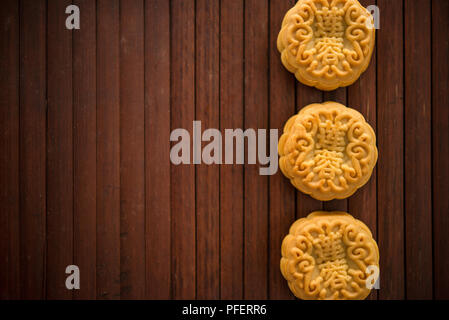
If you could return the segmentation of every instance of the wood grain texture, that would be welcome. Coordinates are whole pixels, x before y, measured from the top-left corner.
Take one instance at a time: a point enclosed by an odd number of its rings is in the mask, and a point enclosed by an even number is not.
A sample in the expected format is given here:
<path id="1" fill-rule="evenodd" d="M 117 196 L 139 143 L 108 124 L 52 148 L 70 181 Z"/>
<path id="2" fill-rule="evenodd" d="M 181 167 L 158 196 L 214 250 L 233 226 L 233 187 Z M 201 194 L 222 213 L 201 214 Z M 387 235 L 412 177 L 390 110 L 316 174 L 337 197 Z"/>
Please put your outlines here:
<path id="1" fill-rule="evenodd" d="M 268 274 L 268 298 L 273 299 L 292 299 L 292 296 L 285 280 L 279 271 L 279 266 L 281 254 L 281 246 L 283 238 L 287 235 L 291 224 L 295 221 L 295 202 L 296 192 L 289 180 L 285 178 L 280 170 L 274 175 L 269 177 L 269 257 Z M 281 135 L 284 124 L 295 112 L 295 80 L 292 76 L 282 65 L 279 53 L 275 45 L 269 45 L 270 50 L 269 55 L 269 65 L 270 69 L 269 78 L 269 118 L 270 120 L 269 127 L 278 129 Z M 290 9 L 293 4 L 290 0 L 280 1 L 275 5 L 270 5 L 270 18 L 269 16 L 270 33 L 269 44 L 276 43 L 278 33 L 281 27 L 282 19 L 286 11 Z"/>
<path id="2" fill-rule="evenodd" d="M 145 174 L 145 210 L 146 282 L 146 298 L 151 299 L 171 299 L 171 247 L 171 216 L 170 193 L 170 146 L 168 142 L 170 138 L 170 7 L 169 1 L 161 0 L 145 0 Z"/>
<path id="3" fill-rule="evenodd" d="M 244 230 L 244 299 L 267 299 L 268 287 L 267 279 L 268 273 L 268 206 L 268 177 L 259 175 L 259 165 L 245 164 L 244 181 L 245 194 L 244 199 L 244 211 L 245 215 Z M 268 30 L 268 1 L 262 0 L 245 1 L 245 62 L 244 129 L 267 129 L 269 125 L 268 112 Z"/>
<path id="4" fill-rule="evenodd" d="M 293 221 L 317 210 L 345 210 L 369 226 L 378 242 L 381 262 L 380 290 L 373 291 L 368 299 L 440 299 L 449 298 L 448 209 L 448 143 L 449 9 L 447 0 L 360 0 L 364 6 L 376 4 L 380 7 L 380 29 L 376 31 L 376 49 L 369 67 L 353 85 L 327 93 L 301 84 L 283 66 L 275 44 L 283 16 L 295 0 L 97 0 L 74 0 L 81 13 L 81 30 L 67 30 L 65 26 L 67 0 L 5 0 L 0 15 L 0 210 L 0 299 L 22 298 L 27 299 L 294 299 L 279 270 L 281 242 Z M 258 164 L 171 164 L 170 149 L 177 141 L 169 142 L 172 129 L 187 129 L 192 147 L 192 121 L 201 119 L 202 129 L 219 128 L 224 140 L 226 129 L 279 129 L 279 138 L 285 122 L 307 104 L 329 100 L 337 101 L 360 111 L 377 133 L 379 161 L 368 183 L 347 200 L 320 202 L 296 190 L 280 171 L 269 177 L 260 175 Z M 71 263 L 80 266 L 81 290 L 70 291 L 65 288 L 65 267 Z"/>
<path id="5" fill-rule="evenodd" d="M 219 222 L 220 216 L 219 191 L 220 185 L 218 165 L 201 164 L 196 167 L 196 201 L 197 257 L 196 280 L 197 299 L 218 299 L 220 295 L 220 273 Z M 203 131 L 212 128 L 216 129 L 220 127 L 219 116 L 220 112 L 219 105 L 219 52 L 219 42 L 220 14 L 220 0 L 196 0 L 196 77 L 198 85 L 196 85 L 196 97 L 195 120 L 201 121 Z M 203 143 L 203 149 L 207 143 Z"/>
<path id="6" fill-rule="evenodd" d="M 430 1 L 424 0 L 412 1 L 406 0 L 404 4 L 405 24 L 405 66 L 404 132 L 405 140 L 404 168 L 405 173 L 404 189 L 406 262 L 406 295 L 408 299 L 431 299 L 433 294 L 432 281 L 432 214 L 431 191 L 432 186 L 431 153 L 431 40 L 429 36 L 431 29 L 431 14 Z"/>
<path id="7" fill-rule="evenodd" d="M 449 210 L 449 167 L 448 163 L 449 155 L 449 101 L 447 91 L 449 87 L 449 65 L 447 58 L 449 55 L 449 42 L 448 38 L 449 30 L 449 2 L 442 0 L 433 0 L 432 3 L 432 150 L 433 196 L 432 200 L 433 210 L 433 248 L 434 258 L 433 262 L 434 282 L 434 299 L 449 299 L 449 257 L 447 245 L 449 241 L 449 218 L 448 214 Z"/>
<path id="8" fill-rule="evenodd" d="M 376 122 L 377 118 L 376 109 L 377 111 L 377 99 L 376 90 L 372 89 L 376 87 L 376 51 L 374 51 L 368 68 L 354 84 L 347 88 L 347 106 L 356 109 L 362 114 L 373 129 L 377 132 Z M 352 196 L 348 198 L 348 212 L 356 218 L 362 221 L 369 227 L 375 240 L 377 240 L 377 168 L 375 167 L 370 179 L 367 184 L 358 190 Z M 377 300 L 377 290 L 372 290 L 367 299 L 373 300 Z M 365 7 L 369 6 L 373 2 L 370 0 L 359 1 Z"/>
<path id="9" fill-rule="evenodd" d="M 46 92 L 47 88 L 46 81 L 46 1 L 22 0 L 20 4 L 20 149 L 19 153 L 20 183 L 20 265 L 21 299 L 44 299 L 46 295 L 45 265 L 46 255 L 46 141 L 46 123 L 47 109 Z"/>
<path id="10" fill-rule="evenodd" d="M 401 13 L 404 9 L 401 1 L 393 1 L 379 0 L 378 5 L 381 13 L 380 20 L 380 28 L 377 32 L 377 94 L 378 100 L 377 107 L 377 132 L 379 155 L 377 166 L 378 192 L 377 196 L 378 214 L 378 242 L 380 253 L 380 282 L 379 299 L 401 299 L 405 298 L 404 231 L 404 187 L 404 144 L 403 99 L 403 19 Z"/>
<path id="11" fill-rule="evenodd" d="M 172 224 L 172 293 L 174 299 L 194 299 L 196 295 L 196 228 L 195 195 L 195 165 L 180 165 L 176 166 L 172 164 L 171 171 L 171 202 L 173 215 Z M 192 126 L 195 115 L 195 3 L 191 0 L 176 0 L 171 2 L 171 89 L 171 129 L 183 128 L 189 131 L 191 142 L 193 138 Z M 191 156 L 193 156 L 193 149 L 191 145 Z"/>
<path id="12" fill-rule="evenodd" d="M 18 299 L 20 295 L 20 280 L 19 276 L 20 266 L 19 209 L 19 127 L 19 44 L 19 0 L 10 0 L 3 3 L 0 15 L 0 83 L 2 83 L 0 90 L 0 177 L 1 184 L 0 191 L 0 264 L 5 272 L 0 272 L 0 299 Z"/>
<path id="13" fill-rule="evenodd" d="M 48 12 L 47 31 L 47 76 L 47 99 L 48 103 L 47 116 L 47 217 L 46 221 L 47 227 L 47 258 L 46 262 L 47 284 L 47 299 L 72 299 L 72 292 L 66 289 L 65 282 L 66 276 L 65 271 L 66 267 L 73 264 L 73 133 L 72 129 L 73 125 L 72 58 L 72 31 L 62 27 L 65 23 L 65 9 L 71 2 L 54 0 L 47 3 Z"/>
<path id="14" fill-rule="evenodd" d="M 80 283 L 80 289 L 73 292 L 75 299 L 96 299 L 96 205 L 97 201 L 96 194 L 96 145 L 97 141 L 96 118 L 96 3 L 89 0 L 79 0 L 73 3 L 78 6 L 83 16 L 81 28 L 73 33 L 73 148 L 73 189 L 74 205 L 73 218 L 74 264 L 78 266 L 81 272 Z"/>
<path id="15" fill-rule="evenodd" d="M 120 28 L 119 0 L 98 0 L 97 5 L 97 146 L 97 275 L 97 298 L 106 299 L 120 299 L 121 286 L 120 281 L 120 167 L 120 58 L 119 32 Z"/>
<path id="16" fill-rule="evenodd" d="M 220 299 L 243 299 L 243 243 L 244 199 L 244 169 L 242 165 L 234 164 L 220 165 Z M 220 31 L 220 127 L 222 134 L 226 129 L 243 128 L 244 122 L 244 0 L 221 0 Z"/>
<path id="17" fill-rule="evenodd" d="M 144 4 L 143 0 L 121 0 L 120 5 L 120 257 L 120 293 L 122 299 L 137 299 L 144 296 L 146 284 L 142 279 L 145 272 L 145 175 L 144 149 L 145 147 L 144 108 Z"/>

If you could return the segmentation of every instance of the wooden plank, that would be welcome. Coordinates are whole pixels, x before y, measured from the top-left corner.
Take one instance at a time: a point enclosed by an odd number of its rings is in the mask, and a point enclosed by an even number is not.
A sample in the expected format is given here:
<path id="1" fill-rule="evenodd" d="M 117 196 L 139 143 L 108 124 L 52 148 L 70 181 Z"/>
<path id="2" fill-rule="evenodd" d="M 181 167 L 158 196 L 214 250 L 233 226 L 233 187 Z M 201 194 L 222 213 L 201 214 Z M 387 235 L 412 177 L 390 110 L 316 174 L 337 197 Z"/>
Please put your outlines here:
<path id="1" fill-rule="evenodd" d="M 405 294 L 404 261 L 404 225 L 403 190 L 404 172 L 403 167 L 404 163 L 403 130 L 403 19 L 401 14 L 403 6 L 401 1 L 378 0 L 378 6 L 381 12 L 380 19 L 380 25 L 381 29 L 377 31 L 377 92 L 378 102 L 377 117 L 379 158 L 377 167 L 378 189 L 377 199 L 378 213 L 378 241 L 380 253 L 380 282 L 379 299 L 403 299 Z"/>
<path id="2" fill-rule="evenodd" d="M 96 142 L 97 138 L 96 131 L 96 7 L 95 2 L 88 0 L 77 0 L 74 4 L 78 6 L 82 13 L 81 28 L 73 32 L 73 157 L 74 175 L 73 179 L 74 213 L 74 264 L 78 266 L 81 273 L 79 290 L 74 291 L 74 299 L 96 299 Z"/>
<path id="3" fill-rule="evenodd" d="M 268 192 L 268 177 L 259 175 L 259 165 L 245 164 L 244 179 L 244 209 L 245 213 L 244 228 L 244 299 L 266 299 L 268 291 L 268 269 L 267 265 L 268 257 Z M 245 2 L 245 51 L 244 55 L 245 59 L 245 116 L 244 120 L 246 129 L 250 128 L 255 130 L 267 128 L 269 124 L 268 113 L 268 86 L 268 1 L 251 0 Z"/>
<path id="4" fill-rule="evenodd" d="M 72 292 L 66 288 L 65 283 L 66 277 L 65 270 L 67 266 L 73 264 L 73 138 L 72 134 L 73 116 L 72 67 L 72 31 L 65 28 L 66 13 L 65 8 L 72 3 L 67 1 L 50 0 L 47 4 L 47 46 L 48 50 L 47 57 L 47 98 L 48 102 L 47 119 L 47 258 L 46 262 L 47 282 L 47 299 L 72 299 Z"/>
<path id="5" fill-rule="evenodd" d="M 0 84 L 0 140 L 0 180 L 2 184 L 0 192 L 0 299 L 20 299 L 19 285 L 20 261 L 19 250 L 20 244 L 19 231 L 19 58 L 19 0 L 10 0 L 3 3 L 0 15 Z"/>
<path id="6" fill-rule="evenodd" d="M 195 209 L 195 165 L 181 165 L 177 166 L 171 165 L 171 203 L 173 212 L 172 225 L 172 292 L 174 299 L 192 299 L 196 297 L 196 231 L 195 224 L 196 220 Z M 192 126 L 195 114 L 195 3 L 191 0 L 176 0 L 171 3 L 171 108 L 171 130 L 180 128 L 188 130 L 192 141 L 193 135 Z"/>
<path id="7" fill-rule="evenodd" d="M 340 103 L 344 105 L 346 105 L 347 101 L 347 87 L 341 87 L 333 91 L 323 91 L 323 102 L 330 101 L 332 101 Z"/>
<path id="8" fill-rule="evenodd" d="M 97 297 L 103 299 L 115 299 L 120 298 L 120 103 L 119 32 L 119 0 L 98 0 L 97 5 L 97 264 Z"/>
<path id="9" fill-rule="evenodd" d="M 120 264 L 121 272 L 121 299 L 136 299 L 143 298 L 145 293 L 145 200 L 144 125 L 144 5 L 143 0 L 121 0 L 120 5 L 120 149 L 120 220 L 120 249 L 121 259 Z"/>
<path id="10" fill-rule="evenodd" d="M 220 208 L 219 201 L 219 168 L 217 164 L 201 164 L 196 167 L 196 193 L 197 237 L 196 241 L 197 249 L 196 273 L 197 285 L 197 299 L 218 299 L 220 294 L 219 245 L 220 234 L 219 230 Z M 195 120 L 201 121 L 202 131 L 212 128 L 219 128 L 219 54 L 220 0 L 197 0 L 196 5 L 196 108 Z M 203 147 L 208 144 L 204 142 Z"/>
<path id="11" fill-rule="evenodd" d="M 364 116 L 366 120 L 377 133 L 376 122 L 377 118 L 376 105 L 377 102 L 376 91 L 372 89 L 376 87 L 376 52 L 374 51 L 368 68 L 354 84 L 347 88 L 347 96 L 348 106 L 357 110 Z M 370 179 L 365 186 L 360 189 L 348 199 L 348 212 L 365 223 L 370 229 L 375 239 L 377 238 L 377 172 L 375 167 Z M 377 300 L 377 290 L 373 290 L 370 294 L 367 299 L 372 300 Z M 372 4 L 372 0 L 363 0 L 359 2 L 366 7 Z"/>
<path id="12" fill-rule="evenodd" d="M 431 29 L 431 14 L 430 1 L 424 0 L 406 0 L 404 4 L 405 22 L 405 72 L 404 130 L 405 140 L 405 156 L 404 160 L 405 180 L 404 192 L 405 200 L 406 260 L 406 299 L 431 299 L 433 294 L 432 283 L 432 228 L 431 179 L 432 175 L 431 164 L 431 40 L 429 36 Z"/>
<path id="13" fill-rule="evenodd" d="M 243 194 L 243 183 L 244 179 L 243 172 L 243 166 L 238 164 L 220 166 L 220 272 L 221 299 L 243 299 Z M 226 129 L 243 128 L 244 124 L 243 94 L 244 80 L 244 31 L 243 27 L 244 15 L 244 5 L 243 0 L 221 1 L 220 40 L 220 127 L 222 132 Z"/>
<path id="14" fill-rule="evenodd" d="M 145 170 L 146 210 L 145 214 L 146 230 L 146 298 L 151 299 L 171 299 L 171 241 L 170 232 L 171 228 L 170 181 L 170 146 L 167 142 L 170 138 L 170 2 L 163 0 L 146 0 L 145 5 Z"/>
<path id="15" fill-rule="evenodd" d="M 291 224 L 295 221 L 295 201 L 296 193 L 295 189 L 288 180 L 283 175 L 280 170 L 274 175 L 269 177 L 269 265 L 268 269 L 269 277 L 268 287 L 270 299 L 293 299 L 294 297 L 288 287 L 287 283 L 280 273 L 279 266 L 281 255 L 281 246 L 283 238 L 287 235 Z M 279 138 L 287 120 L 295 114 L 295 93 L 296 79 L 283 66 L 280 59 L 280 55 L 276 46 L 277 37 L 281 27 L 281 23 L 284 15 L 295 3 L 290 0 L 284 0 L 276 3 L 276 5 L 270 5 L 270 32 L 269 45 L 270 49 L 269 64 L 270 69 L 269 110 L 270 128 L 279 130 Z"/>
<path id="16" fill-rule="evenodd" d="M 449 65 L 446 60 L 449 55 L 449 43 L 448 39 L 449 29 L 449 2 L 444 0 L 432 0 L 432 7 L 432 125 L 432 129 L 433 137 L 432 141 L 433 181 L 433 231 L 434 259 L 433 263 L 434 267 L 434 299 L 449 299 L 449 258 L 447 246 L 449 242 L 449 218 L 448 214 L 449 210 L 449 172 L 448 168 L 449 150 L 449 130 L 448 126 L 449 120 L 449 101 L 448 97 L 449 79 Z"/>
<path id="17" fill-rule="evenodd" d="M 20 263 L 21 299 L 40 299 L 45 298 L 45 263 L 46 219 L 46 83 L 46 1 L 23 0 L 20 4 L 20 130 L 20 236 Z"/>
<path id="18" fill-rule="evenodd" d="M 121 298 L 130 299 L 142 298 L 145 290 L 145 242 L 144 233 L 145 229 L 144 216 L 145 212 L 144 193 L 145 176 L 144 165 L 144 9 L 142 0 L 122 1 L 120 3 L 120 60 L 120 101 L 121 105 L 120 112 L 120 142 L 121 146 L 120 150 L 121 216 L 121 226 L 120 230 L 121 248 Z"/>

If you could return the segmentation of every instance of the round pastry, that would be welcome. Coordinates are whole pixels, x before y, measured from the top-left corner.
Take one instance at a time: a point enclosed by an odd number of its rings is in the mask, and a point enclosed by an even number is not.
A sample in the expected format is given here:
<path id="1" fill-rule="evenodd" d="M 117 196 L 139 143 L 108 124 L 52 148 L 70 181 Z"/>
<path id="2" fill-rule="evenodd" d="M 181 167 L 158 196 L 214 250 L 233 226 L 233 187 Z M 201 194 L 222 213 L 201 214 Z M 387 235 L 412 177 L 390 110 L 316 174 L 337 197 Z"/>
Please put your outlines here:
<path id="1" fill-rule="evenodd" d="M 288 11 L 283 21 L 281 30 L 278 37 L 277 44 L 278 49 L 281 53 L 281 58 L 284 65 L 290 72 L 294 73 L 297 79 L 304 84 L 323 90 L 333 90 L 339 87 L 347 86 L 355 82 L 368 67 L 375 43 L 375 31 L 372 15 L 356 0 L 299 0 L 293 8 Z"/>
<path id="2" fill-rule="evenodd" d="M 282 255 L 280 266 L 282 274 L 288 282 L 289 287 L 296 297 L 306 300 L 362 300 L 367 297 L 379 276 L 379 253 L 377 245 L 368 227 L 362 222 L 343 212 L 313 212 L 306 217 L 298 220 L 291 226 L 289 233 L 284 239 L 282 245 Z"/>
<path id="3" fill-rule="evenodd" d="M 284 132 L 279 141 L 278 148 L 280 157 L 279 165 L 283 173 L 296 188 L 318 200 L 325 201 L 336 199 L 343 199 L 350 196 L 369 180 L 377 160 L 378 154 L 376 146 L 376 137 L 374 131 L 361 114 L 357 111 L 335 102 L 327 102 L 322 104 L 312 104 L 301 109 L 299 113 L 288 120 L 284 128 Z"/>

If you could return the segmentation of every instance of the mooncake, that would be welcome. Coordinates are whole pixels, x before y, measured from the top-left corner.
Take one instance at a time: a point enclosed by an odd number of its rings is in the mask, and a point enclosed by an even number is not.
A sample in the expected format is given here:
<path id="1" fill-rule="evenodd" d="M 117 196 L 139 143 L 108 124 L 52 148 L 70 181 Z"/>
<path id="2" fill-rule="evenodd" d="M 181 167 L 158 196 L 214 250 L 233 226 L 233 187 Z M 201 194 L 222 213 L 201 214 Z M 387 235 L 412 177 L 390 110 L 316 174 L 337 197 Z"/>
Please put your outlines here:
<path id="1" fill-rule="evenodd" d="M 321 90 L 333 90 L 339 87 L 347 86 L 355 82 L 368 67 L 375 43 L 375 30 L 371 14 L 356 0 L 299 0 L 294 7 L 287 12 L 282 23 L 282 27 L 277 40 L 277 47 L 281 54 L 281 59 L 285 67 L 294 74 L 299 81 L 306 85 L 313 86 Z"/>
<path id="2" fill-rule="evenodd" d="M 305 300 L 362 300 L 367 297 L 379 276 L 379 254 L 378 247 L 368 227 L 362 222 L 343 212 L 313 212 L 305 218 L 300 219 L 293 223 L 288 234 L 284 239 L 282 243 L 280 268 L 283 276 L 288 282 L 288 286 L 296 297 Z"/>
<path id="3" fill-rule="evenodd" d="M 335 199 L 343 199 L 350 196 L 368 181 L 376 164 L 378 155 L 376 144 L 376 137 L 374 131 L 359 112 L 336 102 L 328 102 L 321 104 L 312 104 L 301 109 L 299 113 L 288 120 L 284 128 L 284 132 L 278 142 L 278 151 L 280 156 L 279 165 L 283 173 L 297 189 L 319 200 L 324 201 Z"/>

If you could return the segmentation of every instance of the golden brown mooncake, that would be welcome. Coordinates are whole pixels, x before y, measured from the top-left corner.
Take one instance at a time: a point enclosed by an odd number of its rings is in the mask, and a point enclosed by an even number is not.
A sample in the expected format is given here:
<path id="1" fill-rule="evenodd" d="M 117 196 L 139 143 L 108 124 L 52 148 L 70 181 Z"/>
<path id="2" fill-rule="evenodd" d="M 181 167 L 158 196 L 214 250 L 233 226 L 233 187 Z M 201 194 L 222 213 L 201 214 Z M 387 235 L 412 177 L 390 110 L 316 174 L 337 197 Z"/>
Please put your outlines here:
<path id="1" fill-rule="evenodd" d="M 378 247 L 368 227 L 362 222 L 343 212 L 313 212 L 305 218 L 300 219 L 293 223 L 288 234 L 284 239 L 282 243 L 280 268 L 283 276 L 288 282 L 289 287 L 296 297 L 306 300 L 364 300 L 370 292 L 379 275 L 379 254 Z"/>
<path id="2" fill-rule="evenodd" d="M 307 85 L 316 87 L 321 90 L 331 90 L 354 83 L 368 67 L 375 43 L 375 30 L 371 14 L 356 0 L 299 0 L 294 7 L 287 12 L 282 23 L 282 27 L 277 40 L 277 48 L 281 53 L 281 59 L 285 67 L 294 74 L 299 81 Z"/>
<path id="3" fill-rule="evenodd" d="M 343 199 L 350 196 L 369 180 L 377 160 L 378 154 L 376 146 L 376 137 L 374 131 L 359 112 L 336 102 L 328 102 L 321 104 L 312 104 L 301 109 L 299 113 L 288 120 L 284 128 L 284 132 L 279 141 L 278 150 L 280 156 L 279 165 L 283 173 L 296 188 L 318 200 L 325 201 L 336 199 Z"/>

